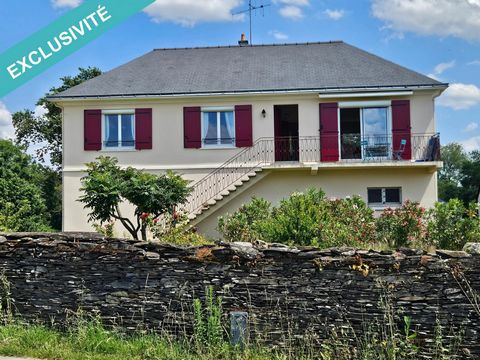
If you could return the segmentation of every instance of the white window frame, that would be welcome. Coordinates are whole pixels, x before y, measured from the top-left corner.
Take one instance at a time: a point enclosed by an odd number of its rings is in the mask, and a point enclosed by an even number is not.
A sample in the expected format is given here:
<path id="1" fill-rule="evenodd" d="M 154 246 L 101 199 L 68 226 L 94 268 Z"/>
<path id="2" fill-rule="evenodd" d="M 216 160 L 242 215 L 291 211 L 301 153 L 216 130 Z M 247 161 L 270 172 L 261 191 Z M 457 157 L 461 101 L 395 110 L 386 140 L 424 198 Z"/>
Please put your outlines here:
<path id="1" fill-rule="evenodd" d="M 360 109 L 360 136 L 362 139 L 364 135 L 363 124 L 363 113 L 362 109 L 369 108 L 387 108 L 387 132 L 388 136 L 393 136 L 392 129 L 392 115 L 391 100 L 384 100 L 380 101 L 355 101 L 339 102 L 338 105 L 337 115 L 338 127 L 338 139 L 339 159 L 352 161 L 352 159 L 342 159 L 341 142 L 341 109 L 348 108 L 356 108 Z M 361 153 L 362 158 L 357 161 L 364 161 L 364 151 L 362 146 Z M 388 157 L 384 157 L 391 159 L 392 157 L 392 147 L 390 147 Z"/>
<path id="2" fill-rule="evenodd" d="M 368 206 L 374 209 L 381 209 L 391 207 L 400 207 L 403 201 L 402 198 L 402 187 L 398 186 L 390 186 L 388 187 L 371 187 L 367 188 L 367 202 Z M 381 190 L 382 202 L 380 203 L 370 203 L 368 197 L 368 190 L 377 190 L 379 189 Z M 399 191 L 399 202 L 386 202 L 386 190 L 388 189 L 394 189 Z"/>
<path id="3" fill-rule="evenodd" d="M 124 109 L 120 110 L 102 110 L 102 151 L 135 151 L 136 128 L 135 127 L 135 110 L 131 109 Z M 107 119 L 106 115 L 117 115 L 118 123 L 118 138 L 119 143 L 116 147 L 110 146 L 108 147 L 105 145 L 106 141 L 105 137 L 106 133 L 106 125 Z M 121 124 L 121 115 L 132 115 L 133 137 L 133 145 L 129 146 L 121 146 L 121 137 L 122 133 Z"/>
<path id="4" fill-rule="evenodd" d="M 235 115 L 235 111 L 234 107 L 201 107 L 201 137 L 202 149 L 231 149 L 236 148 L 235 141 L 230 145 L 221 143 L 221 136 L 220 117 L 221 119 L 220 112 L 233 112 L 233 139 L 235 139 L 235 124 L 236 120 Z M 217 144 L 205 144 L 204 140 L 206 135 L 204 132 L 204 121 L 206 121 L 205 114 L 205 113 L 209 112 L 217 112 Z"/>

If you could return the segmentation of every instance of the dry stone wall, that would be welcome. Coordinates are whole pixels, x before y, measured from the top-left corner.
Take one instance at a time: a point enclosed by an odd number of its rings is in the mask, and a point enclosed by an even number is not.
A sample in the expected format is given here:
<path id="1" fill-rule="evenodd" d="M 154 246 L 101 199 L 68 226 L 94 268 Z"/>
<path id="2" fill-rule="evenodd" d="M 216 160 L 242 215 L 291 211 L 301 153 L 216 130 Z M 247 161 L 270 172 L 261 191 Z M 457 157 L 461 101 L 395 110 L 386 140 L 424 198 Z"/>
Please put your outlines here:
<path id="1" fill-rule="evenodd" d="M 433 344 L 436 322 L 443 324 L 445 341 L 453 341 L 453 335 L 461 334 L 461 346 L 465 354 L 480 359 L 480 313 L 473 300 L 480 292 L 480 256 L 460 252 L 438 251 L 434 254 L 408 249 L 380 252 L 345 248 L 335 249 L 290 248 L 280 245 L 234 243 L 190 248 L 120 239 L 106 239 L 93 234 L 47 234 L 0 234 L 0 269 L 10 283 L 16 313 L 23 318 L 63 324 L 69 313 L 79 310 L 97 312 L 107 323 L 114 323 L 129 331 L 146 328 L 177 334 L 192 333 L 192 302 L 194 298 L 203 298 L 205 287 L 211 285 L 222 298 L 226 315 L 232 311 L 248 311 L 251 338 L 282 346 L 292 341 L 306 340 L 317 345 L 334 330 L 354 331 L 359 335 L 382 320 L 389 306 L 400 322 L 404 315 L 409 316 L 421 342 L 428 347 Z"/>

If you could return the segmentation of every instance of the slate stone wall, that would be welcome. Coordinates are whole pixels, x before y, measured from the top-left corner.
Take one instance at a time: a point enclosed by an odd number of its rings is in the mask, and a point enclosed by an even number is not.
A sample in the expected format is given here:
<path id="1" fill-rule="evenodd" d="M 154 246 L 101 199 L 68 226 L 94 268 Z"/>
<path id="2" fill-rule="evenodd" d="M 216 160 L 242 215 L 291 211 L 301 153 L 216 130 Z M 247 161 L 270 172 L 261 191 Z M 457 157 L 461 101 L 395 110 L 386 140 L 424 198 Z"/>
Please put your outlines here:
<path id="1" fill-rule="evenodd" d="M 460 346 L 465 357 L 480 358 L 480 313 L 471 301 L 480 293 L 480 256 L 459 252 L 437 251 L 436 255 L 408 249 L 394 252 L 378 252 L 343 248 L 327 250 L 292 248 L 277 245 L 233 243 L 195 248 L 188 248 L 118 239 L 105 239 L 92 234 L 0 234 L 0 268 L 10 283 L 16 314 L 30 320 L 42 320 L 62 324 L 70 311 L 97 311 L 107 323 L 114 323 L 128 330 L 146 328 L 177 334 L 192 333 L 192 302 L 194 298 L 203 298 L 205 286 L 211 285 L 223 299 L 225 313 L 239 310 L 249 312 L 250 337 L 281 346 L 302 339 L 314 344 L 331 335 L 331 330 L 353 332 L 360 336 L 390 313 L 385 307 L 391 307 L 401 327 L 403 315 L 409 316 L 421 342 L 428 347 L 434 340 L 435 325 L 438 320 L 443 325 L 445 341 L 453 341 L 455 335 L 461 335 Z"/>

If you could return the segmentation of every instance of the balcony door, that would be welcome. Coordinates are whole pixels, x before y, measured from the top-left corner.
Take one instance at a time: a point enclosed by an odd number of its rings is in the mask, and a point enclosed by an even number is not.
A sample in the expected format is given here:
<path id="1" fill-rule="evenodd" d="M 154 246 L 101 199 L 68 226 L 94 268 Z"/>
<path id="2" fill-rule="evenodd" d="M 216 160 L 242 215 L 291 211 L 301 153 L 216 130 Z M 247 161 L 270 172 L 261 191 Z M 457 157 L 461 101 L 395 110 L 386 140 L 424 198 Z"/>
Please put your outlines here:
<path id="1" fill-rule="evenodd" d="M 298 131 L 299 127 L 298 122 L 298 105 L 274 105 L 274 126 L 275 148 L 275 161 L 299 161 L 299 135 Z"/>
<path id="2" fill-rule="evenodd" d="M 345 160 L 361 159 L 365 160 L 391 158 L 391 139 L 390 111 L 389 107 L 385 107 L 345 108 L 340 108 L 340 132 L 341 158 Z"/>

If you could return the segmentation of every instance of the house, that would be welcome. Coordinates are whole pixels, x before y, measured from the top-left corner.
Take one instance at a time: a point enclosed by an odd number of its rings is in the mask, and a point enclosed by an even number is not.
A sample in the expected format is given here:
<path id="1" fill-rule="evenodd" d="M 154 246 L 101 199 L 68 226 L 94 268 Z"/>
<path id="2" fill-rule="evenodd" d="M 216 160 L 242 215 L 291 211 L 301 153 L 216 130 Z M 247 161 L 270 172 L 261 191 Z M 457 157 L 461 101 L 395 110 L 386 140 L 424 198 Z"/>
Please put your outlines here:
<path id="1" fill-rule="evenodd" d="M 78 200 L 86 163 L 101 155 L 116 156 L 120 164 L 159 174 L 170 168 L 192 180 L 194 190 L 186 207 L 192 224 L 205 234 L 215 236 L 218 216 L 234 211 L 253 196 L 259 196 L 276 203 L 296 190 L 302 191 L 309 187 L 321 187 L 330 197 L 344 197 L 358 193 L 374 210 L 397 206 L 408 198 L 430 208 L 437 199 L 437 171 L 441 165 L 439 158 L 439 136 L 436 132 L 434 101 L 448 86 L 340 41 L 276 45 L 247 45 L 155 50 L 96 78 L 51 97 L 63 110 L 64 163 L 63 168 L 63 230 L 68 231 L 90 231 L 92 226 L 87 223 L 87 212 Z"/>

